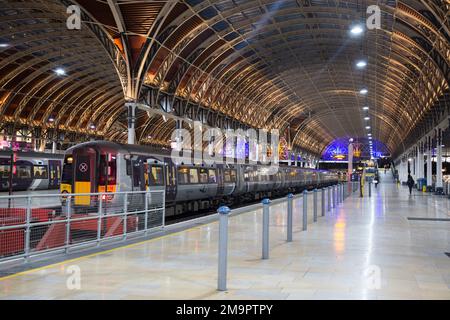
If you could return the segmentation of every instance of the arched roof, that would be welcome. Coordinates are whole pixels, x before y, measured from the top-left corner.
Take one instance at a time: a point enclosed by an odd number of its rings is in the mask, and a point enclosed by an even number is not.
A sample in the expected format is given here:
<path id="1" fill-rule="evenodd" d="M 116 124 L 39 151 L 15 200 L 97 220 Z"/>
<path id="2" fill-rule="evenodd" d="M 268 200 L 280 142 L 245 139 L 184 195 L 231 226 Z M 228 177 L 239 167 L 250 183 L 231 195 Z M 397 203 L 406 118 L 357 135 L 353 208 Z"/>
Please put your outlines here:
<path id="1" fill-rule="evenodd" d="M 392 153 L 396 151 L 449 88 L 450 40 L 449 1 L 429 0 L 338 1 L 333 0 L 225 0 L 150 1 L 126 0 L 29 0 L 1 2 L 0 40 L 11 44 L 8 48 L 0 49 L 0 95 L 2 119 L 37 126 L 55 126 L 60 129 L 89 131 L 90 123 L 96 123 L 95 133 L 120 142 L 126 141 L 126 120 L 125 101 L 140 101 L 144 94 L 151 93 L 152 106 L 182 117 L 187 106 L 195 105 L 254 128 L 279 128 L 284 132 L 289 131 L 295 145 L 316 154 L 321 153 L 330 142 L 338 138 L 366 136 L 362 106 L 369 106 L 370 124 L 374 138 L 384 143 Z M 175 122 L 140 110 L 138 116 L 138 137 L 141 143 L 168 144 Z M 378 4 L 382 10 L 381 29 L 366 31 L 363 37 L 355 38 L 349 36 L 350 26 L 359 21 L 365 21 L 367 5 Z M 65 29 L 65 8 L 71 4 L 80 5 L 83 13 L 83 28 L 79 31 Z M 68 71 L 66 77 L 56 77 L 52 69 L 63 64 Z M 355 69 L 355 60 L 365 58 L 369 65 L 363 70 Z M 360 95 L 360 88 L 368 88 L 368 95 Z M 50 116 L 57 118 L 51 125 L 46 119 Z"/>

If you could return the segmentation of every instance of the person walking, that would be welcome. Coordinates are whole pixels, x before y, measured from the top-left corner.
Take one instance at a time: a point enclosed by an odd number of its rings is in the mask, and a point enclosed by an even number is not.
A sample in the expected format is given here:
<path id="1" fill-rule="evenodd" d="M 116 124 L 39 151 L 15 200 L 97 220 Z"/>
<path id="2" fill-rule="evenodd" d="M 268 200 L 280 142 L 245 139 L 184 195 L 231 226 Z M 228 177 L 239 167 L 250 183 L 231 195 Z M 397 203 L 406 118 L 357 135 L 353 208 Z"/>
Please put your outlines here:
<path id="1" fill-rule="evenodd" d="M 409 188 L 409 190 L 410 196 L 412 193 L 412 188 L 413 188 L 415 183 L 414 180 L 410 174 L 408 174 L 407 184 Z"/>
<path id="2" fill-rule="evenodd" d="M 378 170 L 375 174 L 374 179 L 375 188 L 377 188 L 379 181 L 379 175 Z"/>

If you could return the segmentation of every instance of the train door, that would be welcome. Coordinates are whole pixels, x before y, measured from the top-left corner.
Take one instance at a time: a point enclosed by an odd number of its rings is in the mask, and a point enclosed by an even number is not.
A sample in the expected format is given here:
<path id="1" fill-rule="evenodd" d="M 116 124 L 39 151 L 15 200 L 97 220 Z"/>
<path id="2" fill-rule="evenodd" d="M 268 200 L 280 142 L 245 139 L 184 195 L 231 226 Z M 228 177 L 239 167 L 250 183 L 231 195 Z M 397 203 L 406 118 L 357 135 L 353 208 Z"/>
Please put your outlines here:
<path id="1" fill-rule="evenodd" d="M 224 170 L 223 165 L 217 165 L 217 185 L 218 183 L 217 191 L 217 195 L 218 197 L 222 197 L 224 193 L 224 182 L 223 177 L 224 179 Z"/>
<path id="2" fill-rule="evenodd" d="M 87 148 L 85 149 L 80 149 L 74 150 L 73 154 L 74 172 L 74 192 L 78 194 L 81 193 L 92 193 L 96 192 L 96 185 L 95 168 L 97 156 L 97 152 L 91 148 Z M 74 202 L 75 200 L 75 205 L 83 205 L 90 206 L 91 197 L 88 195 L 84 195 L 82 196 L 76 196 Z"/>
<path id="3" fill-rule="evenodd" d="M 135 191 L 145 191 L 146 189 L 144 173 L 145 168 L 149 168 L 145 166 L 144 165 L 143 160 L 139 158 L 135 160 L 132 160 L 132 190 Z"/>
<path id="4" fill-rule="evenodd" d="M 176 168 L 174 164 L 171 160 L 170 158 L 165 158 L 164 160 L 167 165 L 165 166 L 166 172 L 166 202 L 174 202 L 176 198 L 177 190 L 176 172 Z"/>
<path id="5" fill-rule="evenodd" d="M 116 179 L 117 175 L 117 155 L 110 153 L 106 153 L 98 155 L 98 160 L 99 162 L 97 166 L 98 170 L 98 186 L 96 192 L 116 192 L 117 188 L 117 183 Z"/>
<path id="6" fill-rule="evenodd" d="M 61 168 L 61 164 L 59 160 L 50 160 L 48 161 L 49 167 L 49 189 L 57 189 L 60 184 Z"/>

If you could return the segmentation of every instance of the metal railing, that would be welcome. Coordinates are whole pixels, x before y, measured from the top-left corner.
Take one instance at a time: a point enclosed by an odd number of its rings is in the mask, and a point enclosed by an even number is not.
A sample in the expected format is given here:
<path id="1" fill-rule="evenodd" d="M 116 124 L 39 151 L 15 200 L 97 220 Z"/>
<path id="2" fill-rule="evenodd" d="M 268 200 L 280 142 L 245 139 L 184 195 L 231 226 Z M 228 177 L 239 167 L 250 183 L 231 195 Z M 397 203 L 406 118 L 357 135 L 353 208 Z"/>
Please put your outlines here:
<path id="1" fill-rule="evenodd" d="M 27 261 L 31 257 L 59 251 L 66 253 L 75 248 L 98 246 L 116 241 L 126 240 L 128 236 L 132 237 L 145 234 L 150 230 L 164 227 L 165 213 L 165 191 L 150 191 L 102 193 L 30 195 L 10 196 L 0 196 L 0 263 L 21 259 Z"/>
<path id="2" fill-rule="evenodd" d="M 308 221 L 317 222 L 318 218 L 319 207 L 321 212 L 320 216 L 324 217 L 327 212 L 332 212 L 345 202 L 344 201 L 359 189 L 359 182 L 352 182 L 349 184 L 345 183 L 341 183 L 308 192 L 306 189 L 303 193 L 295 195 L 289 193 L 286 198 L 277 199 L 273 201 L 267 198 L 262 200 L 262 230 L 261 234 L 262 238 L 262 259 L 269 259 L 270 255 L 270 244 L 269 240 L 270 234 L 270 208 L 273 204 L 287 201 L 286 233 L 287 237 L 286 242 L 293 242 L 293 216 L 297 214 L 301 215 L 302 232 L 307 232 L 308 228 Z M 227 291 L 228 246 L 228 218 L 236 211 L 224 206 L 218 208 L 219 222 L 218 259 L 218 280 L 217 291 Z M 302 200 L 302 206 L 295 206 L 293 201 L 297 198 Z M 313 220 L 309 219 L 312 210 Z"/>

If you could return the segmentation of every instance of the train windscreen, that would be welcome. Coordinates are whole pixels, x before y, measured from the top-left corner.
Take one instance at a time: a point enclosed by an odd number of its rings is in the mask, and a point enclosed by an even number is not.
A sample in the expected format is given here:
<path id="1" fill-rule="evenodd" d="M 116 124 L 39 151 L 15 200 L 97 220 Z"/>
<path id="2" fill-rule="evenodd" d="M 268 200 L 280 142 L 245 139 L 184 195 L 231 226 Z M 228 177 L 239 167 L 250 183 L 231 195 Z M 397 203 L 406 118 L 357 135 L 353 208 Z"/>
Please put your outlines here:
<path id="1" fill-rule="evenodd" d="M 64 160 L 64 164 L 62 172 L 61 183 L 66 184 L 70 184 L 71 186 L 73 179 L 73 158 L 70 154 L 70 156 L 66 156 Z"/>

